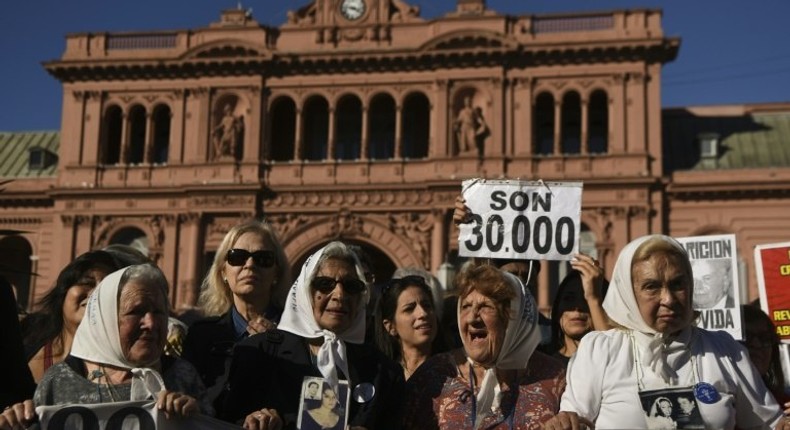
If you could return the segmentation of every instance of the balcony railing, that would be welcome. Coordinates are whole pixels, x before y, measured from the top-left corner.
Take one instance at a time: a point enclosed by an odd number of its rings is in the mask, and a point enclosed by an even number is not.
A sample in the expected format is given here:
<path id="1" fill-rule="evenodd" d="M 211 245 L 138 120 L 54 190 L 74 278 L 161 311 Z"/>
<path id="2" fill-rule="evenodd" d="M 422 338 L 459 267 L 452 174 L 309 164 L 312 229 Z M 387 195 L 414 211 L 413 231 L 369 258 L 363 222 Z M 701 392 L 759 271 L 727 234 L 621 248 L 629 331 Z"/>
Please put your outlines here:
<path id="1" fill-rule="evenodd" d="M 126 35 L 107 35 L 107 50 L 132 50 L 155 49 L 162 49 L 175 48 L 177 43 L 177 33 L 166 33 L 162 34 Z"/>
<path id="2" fill-rule="evenodd" d="M 613 15 L 599 15 L 597 16 L 569 17 L 535 18 L 533 25 L 533 30 L 535 34 L 546 33 L 571 32 L 588 31 L 606 30 L 614 28 L 614 19 Z"/>

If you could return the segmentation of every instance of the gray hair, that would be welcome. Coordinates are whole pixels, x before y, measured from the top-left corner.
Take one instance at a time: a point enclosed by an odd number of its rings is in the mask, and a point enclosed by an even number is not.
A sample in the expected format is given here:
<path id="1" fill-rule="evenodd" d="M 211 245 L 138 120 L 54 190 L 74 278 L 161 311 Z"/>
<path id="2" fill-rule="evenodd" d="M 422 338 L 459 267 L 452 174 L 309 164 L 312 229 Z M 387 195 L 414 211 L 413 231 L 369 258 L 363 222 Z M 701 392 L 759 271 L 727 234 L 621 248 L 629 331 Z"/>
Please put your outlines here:
<path id="1" fill-rule="evenodd" d="M 315 271 L 311 274 L 311 278 L 314 277 L 319 268 L 329 259 L 335 259 L 343 261 L 353 266 L 359 279 L 365 282 L 366 278 L 364 270 L 356 254 L 351 247 L 340 241 L 333 241 L 326 245 L 315 267 Z"/>
<path id="2" fill-rule="evenodd" d="M 119 299 L 123 289 L 129 282 L 134 281 L 147 286 L 152 286 L 160 289 L 163 293 L 165 298 L 165 302 L 168 302 L 168 294 L 169 288 L 167 279 L 161 270 L 156 266 L 147 262 L 146 264 L 133 265 L 126 268 L 120 279 L 119 284 L 118 295 Z M 169 303 L 167 303 L 167 307 L 169 308 Z"/>

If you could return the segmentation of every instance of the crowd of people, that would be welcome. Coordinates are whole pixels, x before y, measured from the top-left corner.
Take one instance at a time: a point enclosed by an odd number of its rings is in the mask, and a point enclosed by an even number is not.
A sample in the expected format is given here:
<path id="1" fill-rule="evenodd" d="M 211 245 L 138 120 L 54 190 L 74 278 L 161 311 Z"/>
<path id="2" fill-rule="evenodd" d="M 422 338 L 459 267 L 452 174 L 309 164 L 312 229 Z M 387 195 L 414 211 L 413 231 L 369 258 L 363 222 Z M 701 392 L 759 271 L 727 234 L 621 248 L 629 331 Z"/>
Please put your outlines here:
<path id="1" fill-rule="evenodd" d="M 294 282 L 290 281 L 288 260 L 274 231 L 265 222 L 253 220 L 232 227 L 221 243 L 202 286 L 199 305 L 203 318 L 191 323 L 182 337 L 169 309 L 168 284 L 162 272 L 142 255 L 121 247 L 85 253 L 66 266 L 35 312 L 18 322 L 9 286 L 1 283 L 4 365 L 0 377 L 0 430 L 28 428 L 37 422 L 37 406 L 107 403 L 150 399 L 168 419 L 181 420 L 203 414 L 250 429 L 576 429 L 583 428 L 790 429 L 782 369 L 778 362 L 778 340 L 771 321 L 757 306 L 744 306 L 745 342 L 739 345 L 728 333 L 697 329 L 692 304 L 695 285 L 691 263 L 683 247 L 671 237 L 655 234 L 634 239 L 621 250 L 608 283 L 597 259 L 578 253 L 569 264 L 572 269 L 557 287 L 550 319 L 539 312 L 534 299 L 538 265 L 535 261 L 471 259 L 458 271 L 453 297 L 437 297 L 434 278 L 422 269 L 399 269 L 391 279 L 374 285 L 369 262 L 355 246 L 338 241 L 330 242 L 307 258 Z M 457 201 L 455 222 L 467 220 L 463 199 Z"/>

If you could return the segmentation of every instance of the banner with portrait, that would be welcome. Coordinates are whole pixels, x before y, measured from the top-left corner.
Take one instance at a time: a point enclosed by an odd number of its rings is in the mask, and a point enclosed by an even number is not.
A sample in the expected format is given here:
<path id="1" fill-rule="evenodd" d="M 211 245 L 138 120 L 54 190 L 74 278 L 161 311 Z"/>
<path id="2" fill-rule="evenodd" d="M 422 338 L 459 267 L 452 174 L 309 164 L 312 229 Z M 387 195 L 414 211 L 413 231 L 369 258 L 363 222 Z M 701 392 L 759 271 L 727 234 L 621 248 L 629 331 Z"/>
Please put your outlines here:
<path id="1" fill-rule="evenodd" d="M 693 295 L 693 308 L 699 312 L 697 327 L 709 330 L 725 330 L 737 340 L 743 339 L 740 306 L 740 291 L 736 239 L 734 234 L 712 235 L 677 238 L 686 250 L 690 258 L 694 280 Z"/>
<path id="2" fill-rule="evenodd" d="M 200 415 L 184 419 L 166 419 L 165 414 L 156 408 L 155 402 L 151 400 L 144 401 L 132 401 L 92 404 L 76 404 L 45 406 L 38 406 L 36 410 L 42 430 L 176 430 L 185 428 L 199 430 L 239 430 L 241 427 L 206 416 Z"/>
<path id="3" fill-rule="evenodd" d="M 755 249 L 754 256 L 761 306 L 773 322 L 780 339 L 785 343 L 790 343 L 790 242 L 758 245 Z"/>
<path id="4" fill-rule="evenodd" d="M 511 259 L 571 260 L 579 248 L 581 204 L 583 186 L 581 182 L 556 182 L 472 179 L 463 182 L 462 191 L 471 221 L 459 225 L 459 256 Z"/>
<path id="5" fill-rule="evenodd" d="M 350 395 L 348 382 L 344 380 L 338 381 L 338 385 L 335 390 L 324 378 L 308 376 L 303 379 L 300 405 L 298 413 L 297 430 L 343 430 L 347 428 Z"/>

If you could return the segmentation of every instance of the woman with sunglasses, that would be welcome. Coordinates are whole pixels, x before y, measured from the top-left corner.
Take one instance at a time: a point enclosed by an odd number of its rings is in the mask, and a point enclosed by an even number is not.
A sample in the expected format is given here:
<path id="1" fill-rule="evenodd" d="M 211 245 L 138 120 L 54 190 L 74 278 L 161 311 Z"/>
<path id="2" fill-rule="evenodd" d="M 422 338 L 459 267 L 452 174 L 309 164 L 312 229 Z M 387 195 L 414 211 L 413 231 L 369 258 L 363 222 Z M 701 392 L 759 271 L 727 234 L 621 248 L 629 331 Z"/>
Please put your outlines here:
<path id="1" fill-rule="evenodd" d="M 190 328 L 184 342 L 183 357 L 196 367 L 216 408 L 222 405 L 219 399 L 223 392 L 233 346 L 245 337 L 274 327 L 278 319 L 285 293 L 290 282 L 288 275 L 289 266 L 281 245 L 271 226 L 264 222 L 252 220 L 232 227 L 225 236 L 216 252 L 214 260 L 203 282 L 199 305 L 206 318 L 195 322 Z"/>
<path id="2" fill-rule="evenodd" d="M 431 290 L 423 276 L 412 275 L 393 279 L 382 290 L 375 313 L 375 341 L 379 349 L 391 359 L 401 364 L 406 381 L 424 361 L 432 355 L 445 349 L 440 344 L 442 337 L 438 336 L 439 326 L 437 314 Z"/>
<path id="3" fill-rule="evenodd" d="M 307 259 L 297 280 L 291 288 L 280 323 L 276 329 L 247 338 L 235 348 L 228 379 L 229 391 L 224 401 L 223 418 L 229 421 L 241 423 L 248 429 L 295 429 L 302 403 L 301 389 L 306 378 L 322 377 L 337 393 L 341 381 L 347 381 L 351 394 L 347 424 L 353 429 L 382 429 L 399 428 L 400 407 L 403 397 L 403 378 L 401 369 L 373 347 L 364 343 L 365 327 L 365 306 L 369 295 L 368 286 L 363 280 L 365 275 L 354 252 L 341 242 L 332 242 Z"/>

